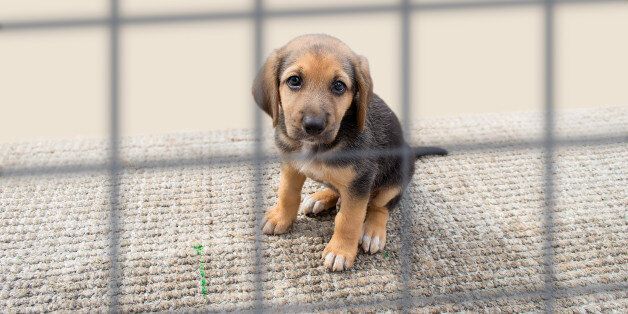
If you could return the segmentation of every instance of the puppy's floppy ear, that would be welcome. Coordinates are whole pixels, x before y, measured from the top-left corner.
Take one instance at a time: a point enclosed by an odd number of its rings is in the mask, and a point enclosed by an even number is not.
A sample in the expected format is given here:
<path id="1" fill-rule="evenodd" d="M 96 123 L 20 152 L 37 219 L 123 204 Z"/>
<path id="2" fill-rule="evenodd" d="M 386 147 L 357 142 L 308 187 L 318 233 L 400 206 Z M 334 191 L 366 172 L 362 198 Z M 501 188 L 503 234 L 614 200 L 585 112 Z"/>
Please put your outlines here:
<path id="1" fill-rule="evenodd" d="M 277 125 L 279 113 L 279 105 L 280 101 L 279 90 L 279 69 L 281 61 L 280 53 L 278 51 L 274 51 L 267 59 L 255 78 L 252 89 L 252 93 L 255 101 L 259 107 L 272 117 L 273 121 L 273 126 Z"/>
<path id="2" fill-rule="evenodd" d="M 365 129 L 368 108 L 373 97 L 373 86 L 367 59 L 362 56 L 357 56 L 356 60 L 354 61 L 355 77 L 357 91 L 354 97 L 354 103 L 356 104 L 358 129 L 361 131 Z"/>

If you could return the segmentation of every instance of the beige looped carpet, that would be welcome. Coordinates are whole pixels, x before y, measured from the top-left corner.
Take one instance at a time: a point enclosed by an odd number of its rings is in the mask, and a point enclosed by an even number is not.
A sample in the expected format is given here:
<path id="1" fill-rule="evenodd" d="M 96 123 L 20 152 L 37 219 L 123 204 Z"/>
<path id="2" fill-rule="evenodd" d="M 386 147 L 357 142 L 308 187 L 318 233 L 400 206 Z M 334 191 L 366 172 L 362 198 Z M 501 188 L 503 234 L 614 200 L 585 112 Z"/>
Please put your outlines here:
<path id="1" fill-rule="evenodd" d="M 543 115 L 531 114 L 496 114 L 420 120 L 411 136 L 415 143 L 443 145 L 493 143 L 499 145 L 491 149 L 453 151 L 450 156 L 418 160 L 416 174 L 402 206 L 411 215 L 410 229 L 406 231 L 412 246 L 409 283 L 412 311 L 467 311 L 544 312 L 544 160 L 541 148 L 524 145 L 509 145 L 510 140 L 525 143 L 543 142 Z M 139 163 L 174 158 L 207 158 L 214 155 L 243 156 L 252 152 L 253 135 L 248 131 L 217 132 L 125 138 L 120 147 L 125 168 L 119 182 L 120 201 L 119 262 L 122 271 L 119 289 L 119 310 L 126 312 L 165 311 L 239 311 L 255 308 L 253 187 L 255 168 L 249 164 L 172 167 L 139 167 Z M 0 200 L 0 312 L 79 311 L 108 311 L 110 181 L 104 168 L 67 175 L 7 176 L 11 168 L 65 166 L 77 163 L 103 164 L 108 156 L 107 140 L 78 139 L 0 145 Z M 556 138 L 597 137 L 610 134 L 616 140 L 600 145 L 557 147 L 553 172 L 556 193 L 553 249 L 556 275 L 554 308 L 560 312 L 627 312 L 628 306 L 628 107 L 607 107 L 558 113 Z M 320 254 L 332 233 L 333 215 L 311 218 L 300 215 L 290 234 L 280 236 L 263 236 L 263 297 L 266 308 L 287 311 L 343 310 L 346 305 L 367 304 L 353 308 L 358 311 L 398 310 L 404 286 L 401 280 L 400 210 L 395 210 L 389 225 L 389 240 L 384 252 L 373 256 L 360 253 L 352 271 L 331 274 L 321 266 Z M 277 164 L 266 164 L 262 170 L 263 195 L 261 201 L 266 208 L 274 202 L 278 176 Z M 317 184 L 307 183 L 305 193 L 318 189 Z M 199 267 L 202 261 L 205 275 L 204 290 Z M 197 255 L 196 245 L 202 245 L 202 253 Z"/>

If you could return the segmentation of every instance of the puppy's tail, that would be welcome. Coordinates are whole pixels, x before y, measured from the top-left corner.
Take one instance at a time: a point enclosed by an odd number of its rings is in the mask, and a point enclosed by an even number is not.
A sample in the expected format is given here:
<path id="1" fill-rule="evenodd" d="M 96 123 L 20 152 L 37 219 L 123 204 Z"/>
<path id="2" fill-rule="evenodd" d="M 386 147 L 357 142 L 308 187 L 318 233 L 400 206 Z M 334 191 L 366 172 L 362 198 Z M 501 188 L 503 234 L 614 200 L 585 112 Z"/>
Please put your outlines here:
<path id="1" fill-rule="evenodd" d="M 412 147 L 412 150 L 414 154 L 417 159 L 424 156 L 433 156 L 435 155 L 440 156 L 444 156 L 448 154 L 448 150 L 439 147 L 425 146 L 421 146 L 417 147 Z"/>

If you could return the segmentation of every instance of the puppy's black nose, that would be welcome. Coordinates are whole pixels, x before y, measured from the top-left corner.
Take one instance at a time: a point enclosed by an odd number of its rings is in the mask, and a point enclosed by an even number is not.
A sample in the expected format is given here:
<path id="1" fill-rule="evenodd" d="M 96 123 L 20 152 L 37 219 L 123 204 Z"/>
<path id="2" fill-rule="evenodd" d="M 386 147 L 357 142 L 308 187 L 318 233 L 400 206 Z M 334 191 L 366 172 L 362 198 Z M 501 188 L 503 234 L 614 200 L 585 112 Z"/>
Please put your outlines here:
<path id="1" fill-rule="evenodd" d="M 308 116 L 303 117 L 302 125 L 303 123 L 303 128 L 308 135 L 319 135 L 325 129 L 325 125 L 326 121 L 323 117 Z"/>

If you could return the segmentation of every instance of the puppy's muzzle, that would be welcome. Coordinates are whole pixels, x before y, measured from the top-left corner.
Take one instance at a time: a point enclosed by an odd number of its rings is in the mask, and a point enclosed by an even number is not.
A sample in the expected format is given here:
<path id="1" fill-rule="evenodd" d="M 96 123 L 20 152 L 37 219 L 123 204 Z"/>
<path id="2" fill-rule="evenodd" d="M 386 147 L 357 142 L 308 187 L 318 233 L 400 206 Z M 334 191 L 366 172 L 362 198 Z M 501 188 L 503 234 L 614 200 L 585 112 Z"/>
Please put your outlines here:
<path id="1" fill-rule="evenodd" d="M 302 120 L 302 127 L 306 134 L 313 136 L 317 136 L 321 134 L 325 129 L 327 120 L 326 122 L 325 116 L 321 117 L 310 115 L 305 115 Z"/>

